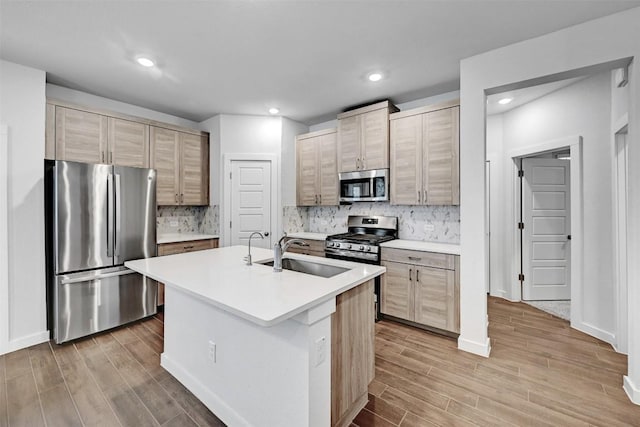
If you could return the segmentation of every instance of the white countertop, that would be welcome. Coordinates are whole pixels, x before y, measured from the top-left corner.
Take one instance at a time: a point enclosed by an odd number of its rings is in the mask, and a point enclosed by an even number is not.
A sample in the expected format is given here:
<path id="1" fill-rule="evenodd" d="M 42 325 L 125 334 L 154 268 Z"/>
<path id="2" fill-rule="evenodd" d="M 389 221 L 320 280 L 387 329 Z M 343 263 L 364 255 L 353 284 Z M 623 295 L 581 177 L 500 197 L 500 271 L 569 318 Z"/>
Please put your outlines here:
<path id="1" fill-rule="evenodd" d="M 396 239 L 381 244 L 380 246 L 386 248 L 392 248 L 412 250 L 428 252 L 442 253 L 456 255 L 460 255 L 460 245 L 456 244 L 443 243 L 419 241 Z"/>
<path id="2" fill-rule="evenodd" d="M 324 264 L 346 267 L 350 270 L 330 278 L 326 278 L 285 270 L 279 273 L 273 272 L 273 267 L 257 264 L 259 262 L 273 259 L 272 250 L 260 248 L 252 248 L 253 265 L 247 266 L 243 260 L 248 251 L 245 245 L 228 247 L 125 262 L 126 267 L 160 281 L 166 285 L 190 294 L 208 303 L 262 326 L 272 326 L 340 294 L 385 272 L 384 267 L 290 253 L 285 254 L 285 258 L 296 258 Z"/>
<path id="3" fill-rule="evenodd" d="M 157 234 L 157 244 L 181 242 L 209 239 L 219 238 L 219 235 L 215 235 L 194 233 L 168 233 L 164 234 Z"/>
<path id="4" fill-rule="evenodd" d="M 289 233 L 288 232 L 287 237 L 294 238 L 306 239 L 311 240 L 315 240 L 324 241 L 328 235 L 328 234 L 321 233 L 307 232 L 297 232 L 295 233 Z"/>

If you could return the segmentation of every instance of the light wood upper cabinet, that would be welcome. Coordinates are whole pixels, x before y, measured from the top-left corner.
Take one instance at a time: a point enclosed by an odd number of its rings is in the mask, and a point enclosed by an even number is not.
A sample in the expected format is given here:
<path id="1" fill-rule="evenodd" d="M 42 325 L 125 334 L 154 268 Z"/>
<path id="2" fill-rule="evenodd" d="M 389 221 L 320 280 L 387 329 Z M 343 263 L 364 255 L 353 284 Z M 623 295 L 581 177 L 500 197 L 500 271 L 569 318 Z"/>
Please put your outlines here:
<path id="1" fill-rule="evenodd" d="M 125 166 L 145 168 L 149 168 L 149 125 L 132 121 L 109 117 L 108 120 L 108 163 L 120 166 Z"/>
<path id="2" fill-rule="evenodd" d="M 92 163 L 107 163 L 108 118 L 103 115 L 57 106 L 55 110 L 55 123 L 56 159 Z"/>
<path id="3" fill-rule="evenodd" d="M 389 114 L 399 110 L 394 105 L 387 101 L 378 103 L 347 112 L 338 115 L 338 172 L 345 172 L 389 168 Z"/>
<path id="4" fill-rule="evenodd" d="M 382 263 L 387 269 L 381 280 L 381 314 L 408 321 L 426 327 L 459 334 L 459 256 L 444 254 L 388 248 L 382 248 L 381 257 Z"/>
<path id="5" fill-rule="evenodd" d="M 390 200 L 392 204 L 403 205 L 459 205 L 459 105 L 455 102 L 395 113 L 390 116 L 391 130 L 390 148 L 391 166 L 391 189 Z"/>
<path id="6" fill-rule="evenodd" d="M 151 126 L 151 167 L 156 169 L 157 173 L 156 188 L 158 205 L 208 205 L 208 190 L 209 172 L 208 167 L 209 157 L 208 138 L 202 135 L 190 134 L 173 130 Z"/>
<path id="7" fill-rule="evenodd" d="M 100 163 L 136 167 L 149 167 L 149 126 L 143 123 L 111 117 L 97 113 L 48 104 L 47 109 L 47 141 L 53 139 L 50 134 L 51 109 L 49 105 L 53 108 L 55 117 L 55 159 L 64 160 L 91 163 Z"/>
<path id="8" fill-rule="evenodd" d="M 200 135 L 188 134 L 179 132 L 180 139 L 181 159 L 180 171 L 181 193 L 180 203 L 184 205 L 204 205 L 208 204 L 209 185 L 208 187 L 209 177 L 208 167 L 209 163 L 209 146 L 207 137 Z"/>
<path id="9" fill-rule="evenodd" d="M 151 137 L 151 156 L 150 167 L 156 169 L 156 201 L 158 205 L 180 205 L 180 180 L 179 169 L 180 161 L 179 136 L 177 131 L 154 127 L 152 126 L 150 131 Z"/>
<path id="10" fill-rule="evenodd" d="M 330 129 L 297 136 L 296 141 L 296 162 L 297 184 L 297 206 L 338 205 L 338 178 L 336 165 L 337 145 L 336 129 Z"/>
<path id="11" fill-rule="evenodd" d="M 46 107 L 45 137 L 45 159 L 55 160 L 56 156 L 56 147 L 55 134 L 56 123 L 55 112 L 56 106 L 47 102 Z"/>

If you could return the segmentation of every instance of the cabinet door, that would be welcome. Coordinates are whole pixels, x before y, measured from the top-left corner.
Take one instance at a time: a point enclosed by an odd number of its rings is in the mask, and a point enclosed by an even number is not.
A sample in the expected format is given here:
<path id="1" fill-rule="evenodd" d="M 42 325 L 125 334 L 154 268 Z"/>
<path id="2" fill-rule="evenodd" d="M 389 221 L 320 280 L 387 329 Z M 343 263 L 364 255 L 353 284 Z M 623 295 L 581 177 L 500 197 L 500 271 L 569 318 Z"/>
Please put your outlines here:
<path id="1" fill-rule="evenodd" d="M 388 108 L 372 111 L 361 115 L 361 170 L 369 170 L 374 169 L 389 168 L 389 119 Z"/>
<path id="2" fill-rule="evenodd" d="M 208 163 L 209 159 L 208 148 L 208 142 L 206 136 L 189 134 L 179 132 L 181 152 L 181 181 L 180 204 L 185 205 L 204 205 L 208 204 Z"/>
<path id="3" fill-rule="evenodd" d="M 318 155 L 318 147 L 321 137 L 312 137 L 298 140 L 296 148 L 297 160 L 297 206 L 312 206 L 318 204 Z"/>
<path id="4" fill-rule="evenodd" d="M 415 115 L 391 121 L 391 129 L 390 152 L 391 164 L 390 200 L 391 204 L 402 205 L 415 205 L 420 204 L 422 193 L 422 115 Z"/>
<path id="5" fill-rule="evenodd" d="M 178 132 L 162 128 L 151 127 L 150 131 L 151 137 L 151 156 L 150 167 L 156 169 L 157 173 L 156 183 L 157 205 L 178 205 L 180 189 L 179 184 L 179 143 Z"/>
<path id="6" fill-rule="evenodd" d="M 107 117 L 97 114 L 56 106 L 56 159 L 89 163 L 106 163 L 107 131 Z"/>
<path id="7" fill-rule="evenodd" d="M 417 273 L 414 277 L 415 293 L 415 322 L 445 330 L 454 331 L 456 325 L 454 304 L 455 300 L 455 272 L 452 270 L 441 269 L 426 267 L 418 267 Z"/>
<path id="8" fill-rule="evenodd" d="M 381 276 L 381 313 L 407 320 L 413 320 L 413 293 L 410 278 L 410 274 L 415 274 L 416 266 L 392 262 L 382 262 L 381 264 L 387 268 L 386 273 Z"/>
<path id="9" fill-rule="evenodd" d="M 346 172 L 355 171 L 360 169 L 360 116 L 353 116 L 338 120 L 338 172 Z"/>
<path id="10" fill-rule="evenodd" d="M 330 134 L 323 135 L 318 142 L 319 170 L 319 204 L 324 205 L 338 205 L 338 174 L 336 162 L 337 152 L 337 136 L 335 132 Z"/>
<path id="11" fill-rule="evenodd" d="M 141 123 L 109 117 L 108 121 L 109 161 L 113 165 L 146 168 L 149 168 L 149 125 Z"/>
<path id="12" fill-rule="evenodd" d="M 424 134 L 423 138 L 424 144 L 424 180 L 423 185 L 427 196 L 422 198 L 429 205 L 459 205 L 459 107 L 454 107 L 425 114 L 424 121 Z"/>

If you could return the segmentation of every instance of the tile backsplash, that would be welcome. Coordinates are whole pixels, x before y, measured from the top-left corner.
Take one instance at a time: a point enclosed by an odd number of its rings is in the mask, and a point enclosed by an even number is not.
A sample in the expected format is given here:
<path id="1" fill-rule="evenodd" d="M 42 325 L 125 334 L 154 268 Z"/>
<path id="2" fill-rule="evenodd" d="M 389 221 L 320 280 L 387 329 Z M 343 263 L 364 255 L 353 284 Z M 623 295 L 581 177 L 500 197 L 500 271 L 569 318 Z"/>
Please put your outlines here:
<path id="1" fill-rule="evenodd" d="M 345 232 L 347 228 L 347 216 L 352 215 L 372 215 L 395 216 L 399 218 L 399 238 L 402 239 L 460 244 L 460 221 L 459 206 L 397 206 L 379 202 L 371 203 L 364 202 L 350 205 L 315 207 L 297 207 L 291 206 L 283 208 L 283 228 L 287 233 L 304 231 L 331 234 Z"/>
<path id="2" fill-rule="evenodd" d="M 219 209 L 216 204 L 215 206 L 161 206 L 157 208 L 157 234 L 176 233 L 190 233 L 219 234 Z"/>

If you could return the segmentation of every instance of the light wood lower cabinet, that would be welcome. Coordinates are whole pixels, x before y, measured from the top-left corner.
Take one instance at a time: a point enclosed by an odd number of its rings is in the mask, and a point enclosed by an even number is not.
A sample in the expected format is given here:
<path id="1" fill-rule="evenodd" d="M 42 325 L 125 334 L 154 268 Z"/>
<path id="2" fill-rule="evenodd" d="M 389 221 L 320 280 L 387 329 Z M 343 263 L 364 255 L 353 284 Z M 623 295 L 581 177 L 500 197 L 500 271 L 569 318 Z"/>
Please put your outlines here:
<path id="1" fill-rule="evenodd" d="M 459 334 L 459 256 L 444 254 L 397 249 L 383 248 L 381 255 L 382 263 L 387 269 L 381 280 L 381 313 L 399 319 L 404 320 L 432 328 Z"/>
<path id="2" fill-rule="evenodd" d="M 218 248 L 219 239 L 203 239 L 201 240 L 167 243 L 157 245 L 157 252 L 158 256 L 170 255 L 190 252 L 211 249 Z M 164 305 L 164 284 L 157 281 L 158 285 L 158 297 L 157 306 Z"/>
<path id="3" fill-rule="evenodd" d="M 368 399 L 368 386 L 375 376 L 374 329 L 374 282 L 371 280 L 336 297 L 336 312 L 332 314 L 331 371 L 331 426 L 348 426 L 355 417 L 366 404 Z"/>
<path id="4" fill-rule="evenodd" d="M 287 252 L 297 253 L 302 254 L 321 257 L 325 257 L 324 247 L 325 241 L 323 240 L 317 240 L 305 239 L 305 241 L 309 246 L 305 246 L 291 245 L 287 250 Z M 292 239 L 293 238 L 286 238 L 285 242 Z"/>

